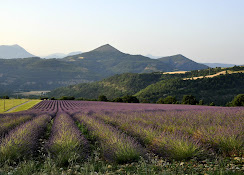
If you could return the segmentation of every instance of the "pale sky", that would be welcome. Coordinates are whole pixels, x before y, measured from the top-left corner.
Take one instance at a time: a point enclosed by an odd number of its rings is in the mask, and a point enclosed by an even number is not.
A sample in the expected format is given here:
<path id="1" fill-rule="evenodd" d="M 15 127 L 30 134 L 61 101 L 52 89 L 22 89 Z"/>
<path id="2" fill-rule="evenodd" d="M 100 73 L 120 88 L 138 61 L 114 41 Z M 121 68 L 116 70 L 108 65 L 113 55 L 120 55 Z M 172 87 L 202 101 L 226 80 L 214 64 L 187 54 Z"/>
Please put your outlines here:
<path id="1" fill-rule="evenodd" d="M 177 54 L 181 54 L 197 62 L 214 62 L 238 64 L 244 64 L 244 0 L 88 0 L 0 0 L 0 45 L 7 45 L 18 44 L 34 55 L 42 56 L 54 53 L 67 53 L 75 51 L 79 51 L 86 52 L 108 43 L 123 52 L 133 54 L 140 54 L 144 55 L 151 54 L 157 56 L 167 56 Z"/>

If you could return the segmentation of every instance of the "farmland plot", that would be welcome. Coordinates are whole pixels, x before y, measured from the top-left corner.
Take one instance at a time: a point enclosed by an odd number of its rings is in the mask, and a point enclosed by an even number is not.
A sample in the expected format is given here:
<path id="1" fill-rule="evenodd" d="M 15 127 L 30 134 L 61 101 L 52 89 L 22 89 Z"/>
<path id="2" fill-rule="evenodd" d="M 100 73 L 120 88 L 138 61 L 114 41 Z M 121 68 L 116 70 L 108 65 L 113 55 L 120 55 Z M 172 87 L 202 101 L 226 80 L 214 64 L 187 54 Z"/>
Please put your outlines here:
<path id="1" fill-rule="evenodd" d="M 194 174 L 205 173 L 209 174 L 214 173 L 240 173 L 244 171 L 244 147 L 244 108 L 234 108 L 180 105 L 140 104 L 113 103 L 107 102 L 64 101 L 42 101 L 30 109 L 24 112 L 15 113 L 15 115 L 5 114 L 0 116 L 0 133 L 2 137 L 0 141 L 0 168 L 0 173 L 25 174 L 37 173 L 63 174 L 88 174 L 93 173 L 104 174 L 108 173 L 113 174 L 158 174 L 162 173 L 175 174 L 193 173 Z"/>

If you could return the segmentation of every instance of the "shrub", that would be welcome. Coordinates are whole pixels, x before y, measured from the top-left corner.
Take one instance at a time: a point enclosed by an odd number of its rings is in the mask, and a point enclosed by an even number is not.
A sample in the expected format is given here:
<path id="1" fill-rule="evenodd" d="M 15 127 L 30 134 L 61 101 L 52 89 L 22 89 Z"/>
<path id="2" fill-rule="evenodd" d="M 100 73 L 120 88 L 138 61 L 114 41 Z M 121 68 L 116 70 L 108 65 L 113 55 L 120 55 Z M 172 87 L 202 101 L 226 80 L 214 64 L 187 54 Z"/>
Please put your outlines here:
<path id="1" fill-rule="evenodd" d="M 164 104 L 164 99 L 163 98 L 159 98 L 159 100 L 155 103 L 160 104 Z"/>
<path id="2" fill-rule="evenodd" d="M 123 102 L 123 99 L 120 97 L 116 97 L 118 98 L 113 99 L 113 102 Z"/>
<path id="3" fill-rule="evenodd" d="M 139 102 L 141 103 L 150 103 L 150 101 L 146 99 L 144 99 Z"/>
<path id="4" fill-rule="evenodd" d="M 155 103 L 160 104 L 175 104 L 177 102 L 176 98 L 171 96 L 167 96 L 166 98 L 161 98 Z"/>
<path id="5" fill-rule="evenodd" d="M 75 100 L 83 101 L 86 99 L 82 97 L 80 97 Z"/>
<path id="6" fill-rule="evenodd" d="M 184 95 L 182 101 L 183 105 L 184 104 L 196 105 L 197 101 L 195 97 L 192 95 Z"/>
<path id="7" fill-rule="evenodd" d="M 125 95 L 127 96 L 122 97 L 123 102 L 130 103 L 139 103 L 139 101 L 135 96 L 129 95 Z"/>
<path id="8" fill-rule="evenodd" d="M 107 97 L 105 95 L 101 95 L 98 97 L 98 101 L 106 101 L 104 102 L 108 101 Z"/>
<path id="9" fill-rule="evenodd" d="M 203 100 L 199 100 L 199 105 L 204 105 L 204 101 Z"/>
<path id="10" fill-rule="evenodd" d="M 244 106 L 244 94 L 240 94 L 238 95 L 233 99 L 232 104 L 235 106 Z"/>
<path id="11" fill-rule="evenodd" d="M 48 97 L 40 97 L 40 100 L 48 100 Z"/>
<path id="12" fill-rule="evenodd" d="M 75 97 L 71 96 L 64 96 L 59 99 L 61 100 L 75 100 Z"/>
<path id="13" fill-rule="evenodd" d="M 175 104 L 177 100 L 176 99 L 176 98 L 171 96 L 167 96 L 164 100 L 164 104 Z"/>

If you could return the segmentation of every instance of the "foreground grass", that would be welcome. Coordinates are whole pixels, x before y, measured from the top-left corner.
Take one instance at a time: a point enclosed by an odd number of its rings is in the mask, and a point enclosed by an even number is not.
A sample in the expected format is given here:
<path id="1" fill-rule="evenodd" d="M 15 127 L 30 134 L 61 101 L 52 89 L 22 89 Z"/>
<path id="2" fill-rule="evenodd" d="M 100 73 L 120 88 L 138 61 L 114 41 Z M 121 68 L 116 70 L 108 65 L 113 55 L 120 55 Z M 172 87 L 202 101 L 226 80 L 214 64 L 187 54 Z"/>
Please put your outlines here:
<path id="1" fill-rule="evenodd" d="M 125 164 L 116 164 L 110 163 L 100 159 L 99 151 L 95 150 L 90 158 L 86 162 L 80 163 L 74 162 L 70 162 L 69 166 L 65 167 L 59 167 L 55 161 L 49 157 L 43 157 L 38 159 L 26 160 L 21 162 L 17 165 L 11 165 L 4 164 L 0 166 L 0 174 L 11 174 L 15 175 L 26 174 L 227 174 L 243 174 L 244 170 L 243 159 L 239 158 L 216 158 L 211 160 L 207 159 L 202 161 L 198 161 L 194 159 L 187 161 L 172 161 L 170 162 L 153 155 L 148 155 L 147 160 L 141 157 L 139 161 L 131 163 Z"/>
<path id="2" fill-rule="evenodd" d="M 0 99 L 0 113 L 4 112 L 16 106 L 26 102 L 30 100 L 28 99 Z"/>
<path id="3" fill-rule="evenodd" d="M 42 101 L 40 100 L 32 100 L 28 102 L 27 103 L 22 105 L 18 107 L 12 111 L 11 110 L 11 114 L 13 112 L 17 112 L 27 110 L 34 106 L 40 102 Z"/>

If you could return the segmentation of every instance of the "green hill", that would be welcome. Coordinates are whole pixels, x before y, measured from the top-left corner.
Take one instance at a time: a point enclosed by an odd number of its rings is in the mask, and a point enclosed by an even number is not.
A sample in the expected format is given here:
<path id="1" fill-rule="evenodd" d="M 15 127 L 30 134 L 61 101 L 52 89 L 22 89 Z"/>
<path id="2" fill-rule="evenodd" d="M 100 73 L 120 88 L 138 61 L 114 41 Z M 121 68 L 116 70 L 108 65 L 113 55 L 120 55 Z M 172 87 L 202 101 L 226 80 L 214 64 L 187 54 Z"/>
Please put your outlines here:
<path id="1" fill-rule="evenodd" d="M 54 97 L 58 98 L 64 96 L 71 96 L 95 99 L 100 95 L 102 94 L 106 96 L 110 99 L 117 97 L 119 97 L 129 94 L 127 95 L 132 95 L 151 84 L 155 83 L 159 81 L 160 81 L 161 75 L 162 74 L 155 74 L 153 73 L 149 74 L 145 73 L 143 74 L 129 73 L 125 73 L 125 74 L 113 76 L 98 82 L 88 83 L 84 83 L 76 85 L 65 87 L 58 88 L 52 91 L 48 94 L 50 97 Z"/>
<path id="2" fill-rule="evenodd" d="M 126 95 L 135 95 L 142 101 L 156 102 L 160 97 L 175 96 L 179 102 L 184 95 L 194 95 L 198 100 L 202 99 L 207 104 L 213 102 L 217 105 L 224 105 L 233 99 L 238 94 L 244 94 L 244 73 L 233 73 L 236 72 L 243 72 L 244 67 L 236 67 L 224 69 L 216 68 L 210 70 L 213 74 L 225 70 L 229 70 L 232 74 L 221 75 L 211 78 L 203 78 L 195 80 L 190 79 L 184 80 L 185 77 L 204 76 L 209 72 L 209 69 L 199 71 L 191 71 L 184 74 L 173 74 L 151 73 L 144 73 L 140 74 L 134 73 L 127 73 L 110 77 L 98 82 L 88 83 L 83 83 L 76 85 L 58 88 L 52 91 L 48 94 L 50 97 L 73 96 L 77 98 L 81 97 L 91 99 L 96 99 L 100 95 L 106 95 L 110 100 L 119 97 Z"/>
<path id="3" fill-rule="evenodd" d="M 170 71 L 172 70 L 171 66 L 168 65 L 156 59 L 151 59 L 147 57 L 140 55 L 132 55 L 123 53 L 108 44 L 107 44 L 89 52 L 84 53 L 64 58 L 65 61 L 70 62 L 76 62 L 74 63 L 85 67 L 89 70 L 94 70 L 94 72 L 109 76 L 116 74 L 127 73 L 143 73 L 159 71 Z"/>
<path id="4" fill-rule="evenodd" d="M 135 94 L 140 100 L 144 99 L 155 102 L 161 97 L 174 96 L 178 99 L 176 100 L 181 100 L 184 95 L 191 95 L 195 96 L 198 100 L 202 99 L 205 103 L 209 104 L 209 103 L 213 102 L 217 105 L 224 105 L 228 102 L 232 100 L 236 95 L 244 93 L 244 73 L 235 73 L 233 74 L 220 75 L 212 78 L 205 78 L 194 80 L 185 80 L 178 78 L 167 80 L 163 80 L 149 86 Z"/>

